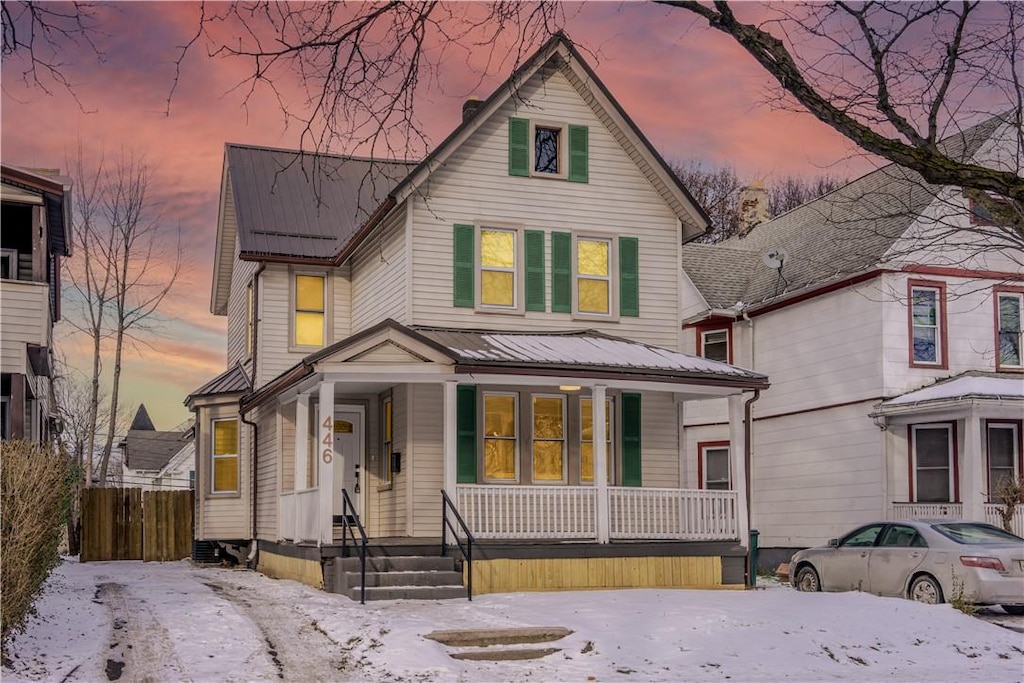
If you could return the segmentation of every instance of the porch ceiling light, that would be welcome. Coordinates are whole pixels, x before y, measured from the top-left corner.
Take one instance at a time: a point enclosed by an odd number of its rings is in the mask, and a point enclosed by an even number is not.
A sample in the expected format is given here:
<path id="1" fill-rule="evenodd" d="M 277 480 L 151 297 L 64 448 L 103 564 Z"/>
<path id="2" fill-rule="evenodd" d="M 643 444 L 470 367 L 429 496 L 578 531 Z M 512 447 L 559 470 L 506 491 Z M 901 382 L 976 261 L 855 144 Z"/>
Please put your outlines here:
<path id="1" fill-rule="evenodd" d="M 560 385 L 559 388 L 560 391 L 569 392 L 579 391 L 582 387 L 578 385 Z"/>

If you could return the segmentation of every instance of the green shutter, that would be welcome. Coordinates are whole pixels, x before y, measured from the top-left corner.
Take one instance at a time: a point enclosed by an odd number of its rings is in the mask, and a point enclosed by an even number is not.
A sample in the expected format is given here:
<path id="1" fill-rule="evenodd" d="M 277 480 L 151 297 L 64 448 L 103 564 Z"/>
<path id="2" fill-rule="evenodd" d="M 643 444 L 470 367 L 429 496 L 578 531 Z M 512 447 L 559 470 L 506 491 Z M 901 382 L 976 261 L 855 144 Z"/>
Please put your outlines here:
<path id="1" fill-rule="evenodd" d="M 639 291 L 639 279 L 638 239 L 634 237 L 619 237 L 619 269 L 620 291 L 620 316 L 638 317 L 640 308 Z"/>
<path id="2" fill-rule="evenodd" d="M 551 312 L 571 313 L 572 289 L 572 245 L 571 234 L 566 232 L 551 232 L 551 239 L 552 245 Z"/>
<path id="3" fill-rule="evenodd" d="M 622 485 L 638 487 L 642 485 L 641 446 L 641 393 L 621 393 L 622 422 L 621 426 L 622 442 Z"/>
<path id="4" fill-rule="evenodd" d="M 472 385 L 457 385 L 456 432 L 457 460 L 456 476 L 457 483 L 477 484 L 477 428 L 476 405 L 476 387 Z M 454 491 L 448 493 L 454 496 Z"/>
<path id="5" fill-rule="evenodd" d="M 588 165 L 589 145 L 588 127 L 584 126 L 570 125 L 568 129 L 569 139 L 568 145 L 569 153 L 569 166 L 568 181 L 587 183 L 589 179 Z"/>
<path id="6" fill-rule="evenodd" d="M 543 231 L 533 230 L 526 230 L 525 235 L 525 281 L 526 299 L 525 308 L 529 311 L 546 311 L 545 265 L 545 235 Z"/>
<path id="7" fill-rule="evenodd" d="M 529 133 L 530 127 L 528 119 L 509 117 L 508 138 L 509 142 L 508 155 L 508 169 L 509 175 L 520 176 L 530 176 L 529 162 L 530 158 L 529 139 Z"/>
<path id="8" fill-rule="evenodd" d="M 475 304 L 475 266 L 474 237 L 475 229 L 473 225 L 465 225 L 455 224 L 453 234 L 453 306 L 458 307 L 466 307 L 473 308 Z"/>

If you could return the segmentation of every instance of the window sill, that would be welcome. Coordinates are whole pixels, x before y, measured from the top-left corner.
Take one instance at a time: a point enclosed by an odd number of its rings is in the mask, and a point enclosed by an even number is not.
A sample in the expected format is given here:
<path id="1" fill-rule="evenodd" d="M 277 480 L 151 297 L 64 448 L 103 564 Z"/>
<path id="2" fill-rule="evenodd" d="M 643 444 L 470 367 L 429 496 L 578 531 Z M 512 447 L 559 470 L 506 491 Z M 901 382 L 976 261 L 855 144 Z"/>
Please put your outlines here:
<path id="1" fill-rule="evenodd" d="M 379 493 L 393 490 L 393 483 L 388 483 L 386 484 L 382 484 L 377 486 L 376 491 Z"/>
<path id="2" fill-rule="evenodd" d="M 474 312 L 489 315 L 495 315 L 517 317 L 525 317 L 525 311 L 521 309 L 505 309 L 485 307 L 478 305 L 474 308 Z"/>
<path id="3" fill-rule="evenodd" d="M 225 491 L 221 492 L 211 492 L 207 494 L 206 499 L 230 499 L 241 498 L 242 496 L 241 492 L 237 491 Z"/>
<path id="4" fill-rule="evenodd" d="M 620 322 L 620 316 L 611 314 L 597 314 L 574 312 L 571 315 L 572 320 L 579 321 L 583 321 L 607 323 L 616 323 Z"/>

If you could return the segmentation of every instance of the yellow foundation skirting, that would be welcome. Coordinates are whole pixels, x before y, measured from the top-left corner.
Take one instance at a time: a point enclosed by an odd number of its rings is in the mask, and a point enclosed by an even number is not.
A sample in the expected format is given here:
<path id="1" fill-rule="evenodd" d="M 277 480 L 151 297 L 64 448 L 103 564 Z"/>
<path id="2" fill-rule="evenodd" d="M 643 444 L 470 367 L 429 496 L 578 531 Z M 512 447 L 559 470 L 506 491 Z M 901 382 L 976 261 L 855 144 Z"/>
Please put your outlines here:
<path id="1" fill-rule="evenodd" d="M 743 584 L 721 584 L 721 557 L 632 557 L 537 559 L 498 559 L 473 562 L 473 594 L 531 591 L 616 588 L 691 588 L 744 589 Z"/>
<path id="2" fill-rule="evenodd" d="M 324 586 L 323 573 L 320 563 L 316 561 L 284 556 L 271 553 L 261 549 L 258 555 L 257 570 L 266 575 L 274 578 L 295 580 L 315 588 L 322 590 Z"/>

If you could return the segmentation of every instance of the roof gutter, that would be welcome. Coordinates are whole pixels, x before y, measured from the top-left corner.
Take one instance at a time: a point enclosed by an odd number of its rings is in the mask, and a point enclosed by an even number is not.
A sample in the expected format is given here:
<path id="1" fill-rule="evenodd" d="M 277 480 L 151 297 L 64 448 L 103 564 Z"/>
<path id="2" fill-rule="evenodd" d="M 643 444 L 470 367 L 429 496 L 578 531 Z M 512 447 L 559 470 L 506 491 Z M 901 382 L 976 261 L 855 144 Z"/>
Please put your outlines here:
<path id="1" fill-rule="evenodd" d="M 394 194 L 390 194 L 378 207 L 366 222 L 362 225 L 334 259 L 332 260 L 333 266 L 340 266 L 350 257 L 362 242 L 397 204 Z"/>

